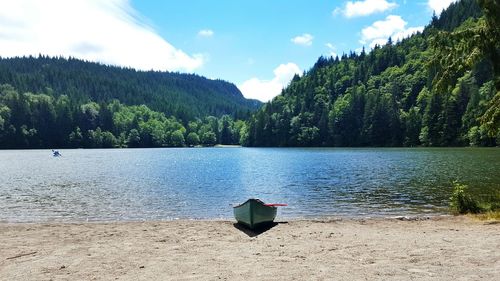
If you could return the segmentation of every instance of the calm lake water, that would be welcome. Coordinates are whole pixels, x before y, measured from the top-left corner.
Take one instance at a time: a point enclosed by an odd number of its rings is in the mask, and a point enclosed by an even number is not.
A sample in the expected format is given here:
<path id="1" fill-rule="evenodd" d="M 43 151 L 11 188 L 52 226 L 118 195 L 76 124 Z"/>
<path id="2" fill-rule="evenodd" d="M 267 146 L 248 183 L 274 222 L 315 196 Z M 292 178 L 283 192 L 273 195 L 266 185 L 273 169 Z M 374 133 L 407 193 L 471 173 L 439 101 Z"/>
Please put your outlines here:
<path id="1" fill-rule="evenodd" d="M 251 197 L 256 197 L 271 203 L 289 203 L 288 207 L 280 208 L 278 215 L 282 218 L 298 218 L 350 216 L 360 217 L 411 215 L 434 215 L 446 213 L 453 179 L 470 185 L 479 193 L 489 190 L 500 191 L 500 149 L 491 148 L 377 149 L 226 148 L 200 148 L 172 149 L 160 149 L 63 150 L 61 158 L 52 157 L 51 150 L 14 150 L 0 151 L 0 221 L 19 222 L 48 221 L 84 221 L 203 219 L 232 218 L 232 204 L 242 202 Z"/>

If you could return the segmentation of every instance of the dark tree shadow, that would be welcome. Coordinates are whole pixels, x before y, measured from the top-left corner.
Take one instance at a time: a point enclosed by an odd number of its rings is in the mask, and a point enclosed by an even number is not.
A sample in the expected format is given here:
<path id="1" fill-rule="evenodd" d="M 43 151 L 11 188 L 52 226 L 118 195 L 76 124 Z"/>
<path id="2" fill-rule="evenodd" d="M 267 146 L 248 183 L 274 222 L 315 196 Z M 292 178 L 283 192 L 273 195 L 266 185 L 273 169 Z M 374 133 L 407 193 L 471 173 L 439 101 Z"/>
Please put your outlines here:
<path id="1" fill-rule="evenodd" d="M 251 229 L 244 225 L 238 223 L 234 223 L 233 226 L 237 229 L 241 231 L 250 237 L 255 237 L 271 229 L 279 224 L 285 224 L 288 222 L 274 222 L 266 224 L 265 224 L 255 228 Z"/>

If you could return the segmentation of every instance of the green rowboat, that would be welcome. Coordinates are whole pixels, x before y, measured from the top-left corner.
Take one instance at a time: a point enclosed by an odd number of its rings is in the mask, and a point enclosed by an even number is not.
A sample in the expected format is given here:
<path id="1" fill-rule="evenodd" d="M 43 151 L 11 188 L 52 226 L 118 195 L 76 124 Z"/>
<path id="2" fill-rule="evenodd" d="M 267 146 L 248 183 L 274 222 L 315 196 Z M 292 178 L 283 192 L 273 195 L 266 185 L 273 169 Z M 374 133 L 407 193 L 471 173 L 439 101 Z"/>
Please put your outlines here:
<path id="1" fill-rule="evenodd" d="M 273 222 L 276 216 L 277 212 L 277 206 L 286 206 L 286 204 L 266 204 L 258 199 L 250 199 L 245 202 L 239 205 L 233 207 L 234 214 L 235 218 L 239 223 L 244 225 L 252 229 L 269 224 Z"/>

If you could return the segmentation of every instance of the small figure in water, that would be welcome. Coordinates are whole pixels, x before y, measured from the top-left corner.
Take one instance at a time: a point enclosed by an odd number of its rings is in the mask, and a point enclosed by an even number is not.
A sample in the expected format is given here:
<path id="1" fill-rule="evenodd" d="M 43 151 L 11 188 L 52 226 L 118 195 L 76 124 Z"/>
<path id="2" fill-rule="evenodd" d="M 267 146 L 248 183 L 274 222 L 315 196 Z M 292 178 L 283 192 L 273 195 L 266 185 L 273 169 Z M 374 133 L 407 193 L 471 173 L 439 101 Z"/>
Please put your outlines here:
<path id="1" fill-rule="evenodd" d="M 52 150 L 54 158 L 55 157 L 57 157 L 62 156 L 58 150 Z"/>

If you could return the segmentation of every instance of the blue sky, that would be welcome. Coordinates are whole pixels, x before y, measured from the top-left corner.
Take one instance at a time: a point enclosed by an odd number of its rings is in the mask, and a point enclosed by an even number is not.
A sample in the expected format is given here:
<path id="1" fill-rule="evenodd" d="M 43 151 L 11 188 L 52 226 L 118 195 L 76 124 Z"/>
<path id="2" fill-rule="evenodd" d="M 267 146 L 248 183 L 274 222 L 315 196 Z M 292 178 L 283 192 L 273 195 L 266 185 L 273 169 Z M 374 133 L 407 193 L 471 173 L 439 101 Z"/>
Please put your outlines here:
<path id="1" fill-rule="evenodd" d="M 454 0 L 363 0 L 359 1 L 291 0 L 213 0 L 154 1 L 150 0 L 24 0 L 8 1 L 0 0 L 0 57 L 46 54 L 56 56 L 72 56 L 94 61 L 146 70 L 153 69 L 195 73 L 211 78 L 218 78 L 235 83 L 246 96 L 266 101 L 278 94 L 295 73 L 301 73 L 311 67 L 318 57 L 345 53 L 358 50 L 364 46 L 369 49 L 376 43 L 384 43 L 388 37 L 401 38 L 422 29 L 430 20 L 433 10 L 441 11 Z"/>

